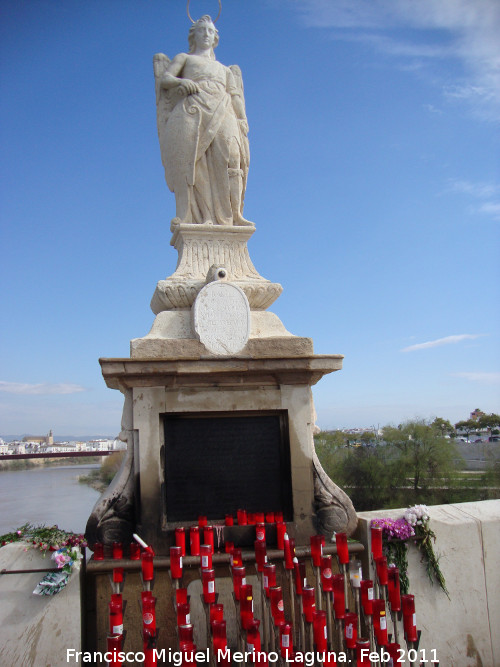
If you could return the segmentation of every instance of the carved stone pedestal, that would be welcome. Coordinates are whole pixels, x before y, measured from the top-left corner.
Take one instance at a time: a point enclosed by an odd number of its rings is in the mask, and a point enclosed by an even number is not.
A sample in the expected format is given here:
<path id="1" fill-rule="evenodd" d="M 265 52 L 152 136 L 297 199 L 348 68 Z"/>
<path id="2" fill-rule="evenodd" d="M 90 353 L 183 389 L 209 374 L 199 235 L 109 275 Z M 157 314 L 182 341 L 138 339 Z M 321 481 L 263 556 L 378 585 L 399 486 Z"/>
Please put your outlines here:
<path id="1" fill-rule="evenodd" d="M 162 555 L 174 541 L 174 527 L 193 525 L 200 515 L 206 515 L 210 523 L 222 525 L 226 516 L 242 508 L 250 512 L 282 512 L 290 534 L 299 546 L 309 544 L 310 534 L 320 531 L 331 537 L 334 530 L 350 533 L 356 528 L 356 514 L 348 496 L 327 477 L 315 454 L 313 438 L 315 416 L 311 388 L 324 375 L 342 368 L 342 355 L 314 356 L 312 339 L 293 336 L 274 313 L 264 310 L 281 293 L 281 286 L 261 277 L 251 263 L 246 245 L 254 227 L 216 227 L 205 225 L 175 226 L 172 241 L 179 253 L 177 269 L 171 277 L 158 283 L 151 305 L 157 316 L 148 335 L 131 341 L 130 359 L 100 359 L 103 376 L 108 386 L 125 394 L 121 438 L 128 444 L 126 461 L 110 487 L 97 503 L 87 525 L 88 542 L 128 541 L 135 531 Z M 219 535 L 242 546 L 252 546 L 255 536 L 252 531 L 236 529 L 229 535 Z"/>

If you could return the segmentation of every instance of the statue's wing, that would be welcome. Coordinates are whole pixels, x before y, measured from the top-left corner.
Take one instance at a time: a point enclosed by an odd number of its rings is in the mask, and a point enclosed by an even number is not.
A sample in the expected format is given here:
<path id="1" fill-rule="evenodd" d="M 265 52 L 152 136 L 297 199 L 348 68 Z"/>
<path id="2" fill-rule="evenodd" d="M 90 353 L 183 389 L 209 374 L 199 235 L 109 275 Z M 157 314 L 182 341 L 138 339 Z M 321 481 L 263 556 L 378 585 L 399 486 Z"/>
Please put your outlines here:
<path id="1" fill-rule="evenodd" d="M 245 108 L 243 79 L 240 67 L 237 65 L 232 65 L 228 67 L 232 72 L 236 87 L 239 91 L 243 108 Z M 248 168 L 250 160 L 250 155 L 248 138 L 242 134 L 241 138 L 245 167 L 244 165 L 245 177 L 246 181 L 246 173 L 248 172 Z"/>
<path id="2" fill-rule="evenodd" d="M 154 55 L 153 61 L 155 81 L 155 85 L 157 112 L 157 124 L 163 163 L 165 164 L 165 156 L 163 155 L 164 137 L 168 118 L 172 110 L 174 105 L 172 101 L 170 91 L 161 87 L 161 80 L 171 61 L 164 53 L 158 53 Z"/>

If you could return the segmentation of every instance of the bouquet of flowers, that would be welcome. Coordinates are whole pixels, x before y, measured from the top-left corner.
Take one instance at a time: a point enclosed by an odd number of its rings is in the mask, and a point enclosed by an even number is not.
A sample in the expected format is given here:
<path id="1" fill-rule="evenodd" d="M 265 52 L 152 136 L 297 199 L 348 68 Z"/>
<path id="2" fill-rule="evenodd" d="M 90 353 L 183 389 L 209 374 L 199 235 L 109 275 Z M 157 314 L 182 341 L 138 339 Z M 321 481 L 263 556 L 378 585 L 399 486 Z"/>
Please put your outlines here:
<path id="1" fill-rule="evenodd" d="M 401 591 L 404 595 L 409 589 L 407 550 L 407 542 L 413 538 L 415 544 L 422 554 L 422 560 L 426 560 L 426 570 L 432 584 L 435 580 L 449 598 L 449 593 L 446 587 L 445 579 L 439 567 L 439 560 L 434 551 L 433 547 L 436 537 L 429 524 L 430 520 L 429 511 L 426 505 L 420 504 L 406 509 L 402 518 L 394 519 L 385 518 L 373 519 L 371 524 L 382 528 L 384 540 L 384 547 L 389 566 L 393 564 L 399 568 Z"/>

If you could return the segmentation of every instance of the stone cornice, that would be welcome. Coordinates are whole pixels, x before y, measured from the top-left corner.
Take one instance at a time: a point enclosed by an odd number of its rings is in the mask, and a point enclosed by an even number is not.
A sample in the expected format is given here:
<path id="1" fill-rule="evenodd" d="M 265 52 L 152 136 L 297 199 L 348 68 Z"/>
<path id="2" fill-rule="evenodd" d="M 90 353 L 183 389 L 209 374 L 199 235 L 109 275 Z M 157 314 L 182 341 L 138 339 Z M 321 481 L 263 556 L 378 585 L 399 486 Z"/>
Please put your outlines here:
<path id="1" fill-rule="evenodd" d="M 99 360 L 104 378 L 108 387 L 121 390 L 134 387 L 149 387 L 158 386 L 167 388 L 196 387 L 241 387 L 246 389 L 256 386 L 303 385 L 313 386 L 325 375 L 342 368 L 343 355 L 314 355 L 300 358 L 256 359 L 245 358 L 213 359 L 188 358 L 176 359 L 150 359 L 108 358 Z"/>

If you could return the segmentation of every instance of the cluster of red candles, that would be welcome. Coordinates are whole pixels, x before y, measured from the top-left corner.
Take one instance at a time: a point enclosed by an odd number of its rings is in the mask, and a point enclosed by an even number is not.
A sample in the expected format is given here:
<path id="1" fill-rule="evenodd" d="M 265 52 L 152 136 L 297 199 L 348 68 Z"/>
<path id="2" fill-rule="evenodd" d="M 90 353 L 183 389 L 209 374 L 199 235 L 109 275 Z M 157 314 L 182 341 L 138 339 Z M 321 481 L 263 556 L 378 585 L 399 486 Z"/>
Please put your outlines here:
<path id="1" fill-rule="evenodd" d="M 381 529 L 375 526 L 371 529 L 371 551 L 376 573 L 375 580 L 362 579 L 360 561 L 350 560 L 346 535 L 340 532 L 335 535 L 339 573 L 333 573 L 332 555 L 322 553 L 326 538 L 315 534 L 310 539 L 312 566 L 316 571 L 315 586 L 309 585 L 306 578 L 306 561 L 297 559 L 294 539 L 290 537 L 281 515 L 257 513 L 250 516 L 251 523 L 256 526 L 254 549 L 260 591 L 256 591 L 247 583 L 241 550 L 226 544 L 226 551 L 230 553 L 234 603 L 238 613 L 239 635 L 247 651 L 266 656 L 268 651 L 274 651 L 290 662 L 294 659 L 295 650 L 313 650 L 324 655 L 323 665 L 332 666 L 337 665 L 332 651 L 334 626 L 338 634 L 337 646 L 348 651 L 358 667 L 370 666 L 369 650 L 383 650 L 396 662 L 399 655 L 397 616 L 403 617 L 404 636 L 409 648 L 418 648 L 419 635 L 415 621 L 414 595 L 400 595 L 399 569 L 388 565 L 383 553 Z M 209 525 L 205 517 L 200 517 L 198 525 L 175 530 L 175 546 L 170 547 L 170 575 L 175 587 L 175 601 L 179 647 L 184 657 L 183 667 L 192 666 L 196 647 L 193 642 L 193 627 L 190 616 L 190 603 L 186 588 L 182 588 L 183 568 L 182 560 L 187 552 L 187 534 L 190 556 L 199 556 L 202 597 L 207 618 L 207 636 L 215 658 L 225 667 L 229 660 L 223 604 L 217 604 L 216 580 L 212 560 L 214 552 L 214 527 Z M 142 633 L 146 666 L 153 665 L 157 636 L 155 602 L 151 589 L 154 577 L 153 550 L 135 535 L 140 544 L 130 544 L 130 560 L 141 560 L 143 590 L 141 594 L 142 616 Z M 112 571 L 113 591 L 109 605 L 108 651 L 120 651 L 123 644 L 123 604 L 121 592 L 124 579 L 123 567 L 116 566 Z M 283 586 L 277 585 L 276 564 L 268 562 L 265 525 L 272 518 L 276 524 L 277 546 L 283 553 L 283 564 L 288 583 L 289 602 L 285 606 Z M 254 616 L 254 594 L 261 598 L 262 619 Z M 249 513 L 239 509 L 237 519 L 239 525 L 249 525 Z M 123 559 L 123 545 L 116 543 L 113 547 L 113 559 Z M 388 632 L 387 611 L 391 614 L 395 641 L 391 642 Z M 95 545 L 94 560 L 104 559 L 102 545 Z M 369 637 L 361 637 L 361 619 Z M 225 525 L 232 525 L 233 516 L 226 516 Z M 351 599 L 347 594 L 349 582 L 353 594 Z M 285 616 L 285 607 L 289 610 L 290 618 Z M 258 664 L 267 662 L 260 657 Z"/>
<path id="2" fill-rule="evenodd" d="M 380 597 L 375 599 L 373 593 L 374 589 L 373 581 L 361 582 L 363 608 L 365 615 L 372 615 L 374 633 L 379 646 L 386 647 L 391 656 L 397 655 L 400 647 L 399 641 L 398 618 L 403 617 L 404 638 L 409 649 L 418 646 L 419 634 L 416 624 L 414 595 L 401 595 L 399 569 L 392 565 L 388 567 L 387 559 L 383 554 L 382 528 L 373 524 L 370 529 L 371 545 L 371 556 L 376 570 L 376 582 Z M 395 643 L 389 643 L 387 635 L 386 602 L 392 617 Z"/>
<path id="3" fill-rule="evenodd" d="M 156 600 L 151 593 L 151 583 L 154 578 L 153 560 L 154 554 L 153 550 L 135 535 L 138 542 L 132 542 L 129 547 L 129 560 L 141 560 L 143 587 L 141 594 L 142 628 L 143 648 L 145 659 L 144 664 L 148 667 L 156 664 L 155 652 L 157 635 L 156 620 Z M 109 605 L 109 633 L 107 639 L 107 650 L 113 658 L 109 663 L 110 667 L 115 667 L 124 663 L 121 658 L 124 637 L 123 617 L 124 605 L 121 592 L 124 584 L 124 567 L 117 566 L 112 568 L 112 593 Z M 122 561 L 124 555 L 122 543 L 115 542 L 112 546 L 112 560 Z M 98 543 L 94 545 L 94 560 L 104 560 L 104 546 Z"/>

